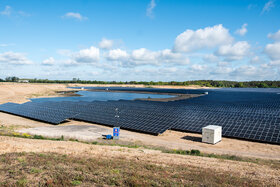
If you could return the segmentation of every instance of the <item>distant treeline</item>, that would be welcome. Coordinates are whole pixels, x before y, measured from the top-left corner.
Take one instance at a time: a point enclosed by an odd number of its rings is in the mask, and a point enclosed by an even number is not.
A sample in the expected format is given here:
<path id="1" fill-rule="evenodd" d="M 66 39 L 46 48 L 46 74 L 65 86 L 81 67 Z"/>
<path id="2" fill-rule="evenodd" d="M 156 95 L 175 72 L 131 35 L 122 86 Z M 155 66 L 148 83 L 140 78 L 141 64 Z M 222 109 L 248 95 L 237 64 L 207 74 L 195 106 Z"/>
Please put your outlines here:
<path id="1" fill-rule="evenodd" d="M 207 87 L 223 87 L 244 88 L 280 88 L 280 81 L 251 81 L 241 82 L 233 81 L 229 81 L 203 80 L 185 81 L 181 82 L 173 81 L 167 82 L 157 81 L 159 82 L 149 81 L 151 82 L 143 81 L 126 81 L 124 82 L 120 81 L 121 82 L 113 81 L 99 81 L 81 80 L 77 78 L 73 78 L 72 80 L 59 80 L 37 79 L 20 79 L 17 77 L 8 77 L 5 79 L 0 79 L 0 82 L 19 82 L 40 83 L 70 83 L 91 84 L 141 84 L 149 86 L 150 85 L 167 85 L 182 86 L 195 85 Z"/>

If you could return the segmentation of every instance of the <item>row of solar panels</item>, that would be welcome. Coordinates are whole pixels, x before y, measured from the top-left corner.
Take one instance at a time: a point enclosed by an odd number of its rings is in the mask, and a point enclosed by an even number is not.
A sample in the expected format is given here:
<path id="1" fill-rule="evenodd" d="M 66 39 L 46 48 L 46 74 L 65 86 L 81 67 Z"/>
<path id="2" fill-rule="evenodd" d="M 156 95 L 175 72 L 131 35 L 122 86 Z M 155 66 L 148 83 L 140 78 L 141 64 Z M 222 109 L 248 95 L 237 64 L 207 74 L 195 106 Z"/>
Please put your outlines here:
<path id="1" fill-rule="evenodd" d="M 6 103 L 2 105 L 0 105 L 0 111 L 1 111 L 21 116 L 46 122 L 54 124 L 58 124 L 70 118 L 74 118 L 74 116 L 78 114 L 70 110 L 60 110 L 55 108 L 49 108 L 34 104 L 20 104 L 10 103 Z"/>
<path id="2" fill-rule="evenodd" d="M 111 126 L 121 126 L 122 128 L 154 134 L 160 134 L 169 129 L 184 131 L 201 132 L 202 127 L 209 125 L 219 125 L 223 127 L 223 134 L 224 136 L 275 143 L 280 144 L 280 118 L 279 118 L 280 94 L 277 99 L 273 94 L 269 93 L 263 98 L 267 101 L 261 106 L 254 105 L 255 98 L 251 104 L 244 98 L 240 99 L 245 101 L 236 103 L 231 100 L 227 101 L 223 98 L 218 98 L 221 96 L 216 93 L 210 96 L 208 95 L 191 99 L 178 101 L 168 102 L 134 101 L 105 101 L 83 102 L 45 102 L 37 103 L 29 102 L 22 104 L 7 103 L 0 106 L 0 111 L 51 123 L 58 124 L 68 119 L 73 119 L 103 124 Z M 119 118 L 116 118 L 115 108 L 120 110 Z M 214 96 L 217 102 L 212 102 Z M 279 105 L 275 107 L 275 103 Z"/>

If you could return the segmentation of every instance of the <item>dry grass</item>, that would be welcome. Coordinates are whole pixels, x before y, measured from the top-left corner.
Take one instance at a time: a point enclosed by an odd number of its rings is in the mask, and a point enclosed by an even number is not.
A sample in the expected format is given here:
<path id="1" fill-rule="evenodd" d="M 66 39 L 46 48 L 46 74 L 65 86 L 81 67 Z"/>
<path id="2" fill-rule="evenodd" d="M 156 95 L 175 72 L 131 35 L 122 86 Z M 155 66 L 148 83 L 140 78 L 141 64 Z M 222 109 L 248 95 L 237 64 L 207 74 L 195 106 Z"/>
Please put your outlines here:
<path id="1" fill-rule="evenodd" d="M 53 140 L 54 141 L 69 141 L 78 142 L 86 144 L 91 144 L 105 146 L 113 146 L 130 148 L 135 149 L 141 148 L 160 151 L 160 152 L 165 153 L 173 154 L 188 155 L 204 157 L 217 158 L 217 159 L 226 160 L 238 161 L 251 163 L 255 163 L 259 165 L 265 165 L 270 167 L 271 168 L 279 169 L 280 171 L 280 160 L 263 159 L 246 157 L 233 155 L 223 154 L 203 153 L 198 150 L 190 149 L 192 150 L 173 149 L 169 149 L 165 147 L 156 146 L 150 145 L 146 145 L 141 142 L 137 141 L 135 142 L 119 140 L 115 141 L 116 140 L 107 141 L 109 140 L 99 139 L 95 140 L 97 141 L 89 142 L 85 142 L 74 139 L 65 140 L 63 136 L 59 138 L 50 138 L 44 137 L 40 135 L 30 135 L 26 133 L 18 133 L 13 130 L 18 128 L 18 126 L 8 126 L 8 127 L 1 125 L 0 128 L 0 136 L 6 136 L 23 138 L 32 139 Z"/>
<path id="2" fill-rule="evenodd" d="M 0 155 L 0 186 L 70 186 L 79 185 L 83 186 L 100 185 L 129 186 L 262 186 L 263 184 L 258 181 L 248 178 L 242 178 L 227 172 L 219 173 L 213 170 L 203 170 L 197 167 L 187 167 L 173 164 L 165 165 L 154 164 L 147 161 L 140 161 L 136 159 L 116 158 L 93 158 L 79 157 L 54 153 L 9 153 Z"/>

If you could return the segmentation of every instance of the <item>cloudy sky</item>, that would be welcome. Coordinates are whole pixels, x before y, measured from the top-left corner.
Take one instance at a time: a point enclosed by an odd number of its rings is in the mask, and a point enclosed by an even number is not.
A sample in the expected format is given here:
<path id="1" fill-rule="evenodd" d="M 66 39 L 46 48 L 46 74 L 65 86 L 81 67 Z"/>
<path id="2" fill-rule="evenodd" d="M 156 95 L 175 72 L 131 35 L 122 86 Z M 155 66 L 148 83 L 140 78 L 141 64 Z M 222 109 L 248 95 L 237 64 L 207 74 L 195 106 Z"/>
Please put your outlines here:
<path id="1" fill-rule="evenodd" d="M 128 81 L 132 80 L 155 81 L 179 81 L 205 79 L 222 80 L 280 80 L 280 0 L 274 0 L 195 0 L 191 1 L 173 0 L 52 0 L 39 1 L 35 0 L 24 1 L 20 0 L 0 0 L 0 77 L 15 76 L 26 78 L 68 79 L 77 78 L 91 80 L 105 80 Z"/>

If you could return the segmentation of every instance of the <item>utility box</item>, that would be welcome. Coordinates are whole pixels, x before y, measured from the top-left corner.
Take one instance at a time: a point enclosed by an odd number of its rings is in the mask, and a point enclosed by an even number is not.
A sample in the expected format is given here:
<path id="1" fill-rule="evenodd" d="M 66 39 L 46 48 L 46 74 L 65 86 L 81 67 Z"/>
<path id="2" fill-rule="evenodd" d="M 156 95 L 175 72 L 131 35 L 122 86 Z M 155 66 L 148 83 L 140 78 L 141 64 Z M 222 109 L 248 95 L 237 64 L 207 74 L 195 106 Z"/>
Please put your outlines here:
<path id="1" fill-rule="evenodd" d="M 221 126 L 209 125 L 207 126 L 202 128 L 202 142 L 213 144 L 215 144 L 221 141 L 222 137 L 222 128 Z"/>

